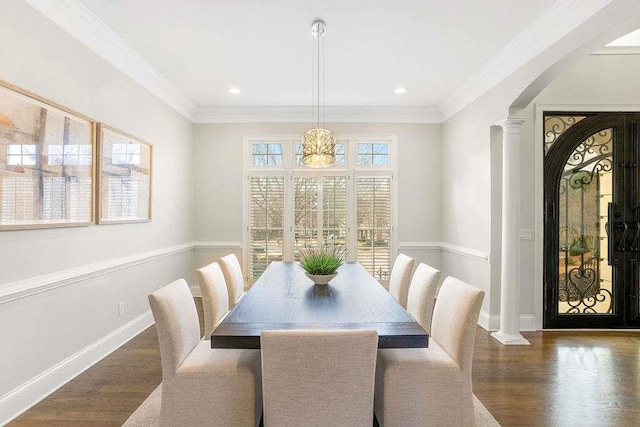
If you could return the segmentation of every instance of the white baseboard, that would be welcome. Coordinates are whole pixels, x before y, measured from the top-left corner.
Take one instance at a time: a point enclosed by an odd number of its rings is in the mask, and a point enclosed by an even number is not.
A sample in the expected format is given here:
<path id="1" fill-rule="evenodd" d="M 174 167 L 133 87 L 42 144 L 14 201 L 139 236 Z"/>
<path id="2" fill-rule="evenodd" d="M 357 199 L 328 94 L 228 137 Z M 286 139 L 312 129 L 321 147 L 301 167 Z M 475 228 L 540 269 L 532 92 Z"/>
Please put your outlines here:
<path id="1" fill-rule="evenodd" d="M 4 425 L 11 421 L 56 390 L 83 372 L 146 329 L 154 323 L 152 313 L 148 311 L 76 353 L 48 369 L 0 398 L 0 425 Z"/>
<path id="2" fill-rule="evenodd" d="M 498 331 L 500 327 L 500 315 L 489 315 L 486 311 L 481 311 L 479 317 L 478 324 L 483 328 L 488 331 Z M 536 322 L 535 316 L 531 315 L 520 315 L 520 331 L 537 331 Z"/>

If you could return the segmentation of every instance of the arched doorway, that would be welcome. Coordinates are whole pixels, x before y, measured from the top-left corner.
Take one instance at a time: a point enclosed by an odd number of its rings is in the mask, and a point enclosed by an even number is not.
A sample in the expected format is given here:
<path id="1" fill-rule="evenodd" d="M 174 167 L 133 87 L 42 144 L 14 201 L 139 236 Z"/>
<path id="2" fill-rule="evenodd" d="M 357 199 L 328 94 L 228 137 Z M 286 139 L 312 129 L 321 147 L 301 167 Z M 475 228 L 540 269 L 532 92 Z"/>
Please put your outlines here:
<path id="1" fill-rule="evenodd" d="M 561 113 L 545 112 L 544 204 L 544 328 L 615 328 L 636 327 L 640 325 L 640 306 L 638 302 L 640 245 L 640 174 L 638 167 L 640 156 L 640 113 Z"/>

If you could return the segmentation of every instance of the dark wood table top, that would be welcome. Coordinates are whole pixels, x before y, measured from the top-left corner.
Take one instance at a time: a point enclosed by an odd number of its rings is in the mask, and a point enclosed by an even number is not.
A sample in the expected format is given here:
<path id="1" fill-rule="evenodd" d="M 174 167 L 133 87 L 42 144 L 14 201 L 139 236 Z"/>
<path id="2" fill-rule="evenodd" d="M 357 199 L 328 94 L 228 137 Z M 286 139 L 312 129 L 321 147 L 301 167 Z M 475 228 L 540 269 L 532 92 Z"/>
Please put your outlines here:
<path id="1" fill-rule="evenodd" d="M 293 262 L 272 262 L 263 274 L 220 324 L 211 336 L 211 348 L 259 349 L 261 330 L 288 329 L 376 329 L 379 336 L 379 348 L 416 348 L 428 346 L 428 335 L 418 322 L 358 263 L 346 263 L 340 267 L 338 275 L 327 285 L 314 285 L 299 265 Z"/>

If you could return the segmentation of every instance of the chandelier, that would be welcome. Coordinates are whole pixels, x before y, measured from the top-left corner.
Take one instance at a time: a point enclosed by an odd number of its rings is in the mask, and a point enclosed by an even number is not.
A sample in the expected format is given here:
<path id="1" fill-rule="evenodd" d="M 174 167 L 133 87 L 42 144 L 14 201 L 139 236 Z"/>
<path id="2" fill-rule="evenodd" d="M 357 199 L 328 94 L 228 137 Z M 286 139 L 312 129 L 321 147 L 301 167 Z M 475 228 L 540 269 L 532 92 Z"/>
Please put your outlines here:
<path id="1" fill-rule="evenodd" d="M 311 30 L 314 37 L 313 68 L 312 107 L 312 123 L 315 127 L 307 131 L 302 137 L 302 160 L 304 165 L 315 168 L 321 168 L 333 165 L 335 160 L 335 135 L 331 131 L 320 126 L 321 113 L 320 94 L 322 85 L 322 105 L 324 113 L 324 44 L 322 41 L 326 31 L 326 26 L 323 20 L 315 20 L 312 24 Z"/>

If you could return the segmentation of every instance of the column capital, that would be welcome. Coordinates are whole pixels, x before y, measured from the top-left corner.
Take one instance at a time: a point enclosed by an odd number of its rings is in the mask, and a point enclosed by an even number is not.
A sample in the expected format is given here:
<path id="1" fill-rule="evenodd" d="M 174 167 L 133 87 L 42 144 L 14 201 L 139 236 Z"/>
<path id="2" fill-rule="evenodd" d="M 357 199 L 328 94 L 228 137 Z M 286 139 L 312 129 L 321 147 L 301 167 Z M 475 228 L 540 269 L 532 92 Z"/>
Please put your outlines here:
<path id="1" fill-rule="evenodd" d="M 508 117 L 501 120 L 495 125 L 501 127 L 504 135 L 509 135 L 519 137 L 520 135 L 520 125 L 527 121 L 527 118 L 517 117 Z"/>
<path id="2" fill-rule="evenodd" d="M 519 128 L 524 122 L 528 120 L 527 118 L 519 117 L 507 117 L 497 122 L 496 125 L 501 127 L 504 133 L 519 134 Z"/>

